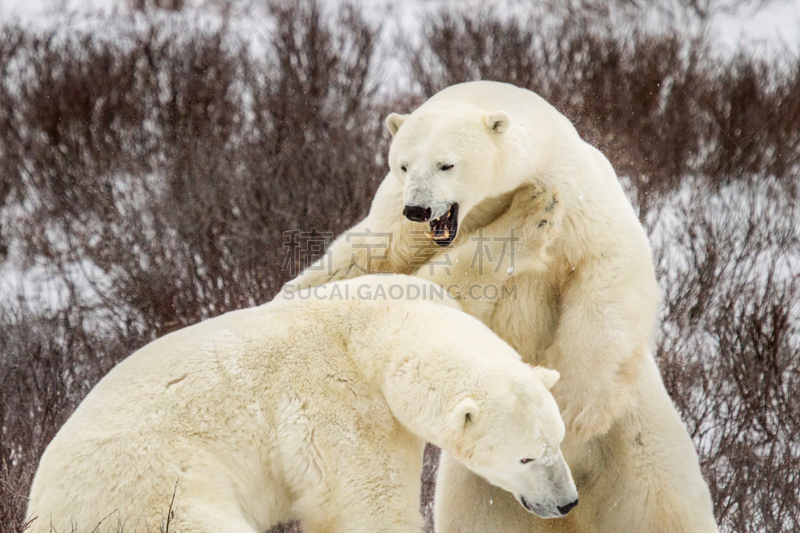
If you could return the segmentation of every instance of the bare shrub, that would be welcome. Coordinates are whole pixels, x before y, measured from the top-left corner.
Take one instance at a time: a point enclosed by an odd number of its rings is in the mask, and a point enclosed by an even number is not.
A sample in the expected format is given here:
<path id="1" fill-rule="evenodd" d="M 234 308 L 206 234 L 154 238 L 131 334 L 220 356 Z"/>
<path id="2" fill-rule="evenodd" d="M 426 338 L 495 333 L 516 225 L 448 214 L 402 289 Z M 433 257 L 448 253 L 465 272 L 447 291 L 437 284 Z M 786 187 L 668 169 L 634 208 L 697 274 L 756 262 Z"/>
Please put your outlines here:
<path id="1" fill-rule="evenodd" d="M 157 23 L 122 45 L 90 37 L 58 39 L 54 35 L 25 37 L 24 51 L 19 51 L 19 96 L 4 132 L 9 154 L 2 162 L 13 180 L 26 188 L 28 204 L 16 231 L 29 258 L 42 256 L 62 268 L 88 259 L 101 272 L 93 289 L 119 314 L 137 317 L 144 329 L 158 334 L 231 309 L 266 301 L 290 275 L 282 270 L 284 230 L 317 227 L 339 232 L 365 211 L 378 182 L 382 139 L 379 117 L 372 113 L 368 72 L 375 34 L 352 10 L 345 13 L 339 27 L 323 21 L 318 6 L 310 2 L 274 9 L 277 26 L 267 61 L 250 56 L 243 45 L 232 44 L 224 26 L 209 33 L 196 32 L 180 39 Z"/>
<path id="2" fill-rule="evenodd" d="M 127 0 L 127 3 L 130 9 L 143 12 L 151 10 L 158 9 L 169 11 L 181 11 L 185 5 L 185 0 Z"/>
<path id="3" fill-rule="evenodd" d="M 50 309 L 40 306 L 34 311 L 24 301 L 18 305 L 3 307 L 0 311 L 0 413 L 2 419 L 0 431 L 0 532 L 17 532 L 24 530 L 28 491 L 38 461 L 46 446 L 77 405 L 101 377 L 119 360 L 142 343 L 141 337 L 130 332 L 108 330 L 102 334 L 91 326 L 92 319 L 87 311 L 72 303 L 61 309 Z"/>
<path id="4" fill-rule="evenodd" d="M 701 462 L 715 502 L 717 516 L 724 530 L 741 532 L 772 531 L 795 531 L 800 525 L 797 472 L 800 467 L 797 437 L 800 433 L 800 418 L 797 413 L 800 397 L 798 346 L 800 341 L 800 214 L 797 203 L 784 195 L 781 186 L 773 179 L 741 181 L 716 191 L 707 186 L 690 183 L 654 217 L 654 238 L 658 268 L 666 305 L 656 353 L 666 385 L 677 405 L 701 454 Z M 696 203 L 698 193 L 705 201 Z"/>
<path id="5" fill-rule="evenodd" d="M 63 285 L 74 288 L 75 308 L 102 314 L 112 327 L 111 339 L 92 338 L 77 347 L 71 339 L 81 331 L 74 322 L 59 322 L 36 338 L 67 346 L 57 359 L 40 363 L 51 373 L 46 389 L 58 396 L 36 399 L 15 388 L 6 388 L 3 427 L 12 432 L 2 458 L 16 457 L 2 484 L 15 494 L 27 494 L 30 477 L 46 442 L 100 376 L 136 346 L 174 329 L 226 311 L 267 301 L 292 274 L 284 269 L 284 231 L 314 227 L 339 232 L 364 215 L 380 178 L 384 143 L 380 113 L 373 111 L 373 84 L 368 80 L 376 33 L 353 9 L 344 10 L 336 21 L 325 18 L 317 3 L 273 6 L 277 30 L 265 45 L 268 57 L 256 57 L 223 26 L 198 32 L 156 21 L 116 42 L 89 35 L 39 34 L 5 26 L 0 29 L 0 107 L 0 165 L 3 169 L 2 201 L 14 207 L 5 211 L 4 240 L 17 242 L 25 264 L 44 264 Z M 20 387 L 40 374 L 38 359 L 13 358 L 14 371 L 2 376 Z M 23 355 L 33 349 L 24 342 L 24 325 L 39 320 L 35 315 L 26 321 L 9 321 L 7 349 Z M 105 364 L 101 373 L 71 377 L 63 372 L 84 367 L 85 358 Z M 22 518 L 24 500 L 3 498 L 2 515 Z M 59 376 L 81 389 L 67 393 L 54 379 Z M 78 353 L 93 346 L 107 355 Z M 47 414 L 35 407 L 36 402 L 46 405 Z M 46 313 L 40 320 L 54 323 Z"/>
<path id="6" fill-rule="evenodd" d="M 434 499 L 436 475 L 439 463 L 440 453 L 440 449 L 428 443 L 425 449 L 423 465 L 421 495 L 421 510 L 425 525 L 426 531 L 433 532 L 434 522 Z"/>

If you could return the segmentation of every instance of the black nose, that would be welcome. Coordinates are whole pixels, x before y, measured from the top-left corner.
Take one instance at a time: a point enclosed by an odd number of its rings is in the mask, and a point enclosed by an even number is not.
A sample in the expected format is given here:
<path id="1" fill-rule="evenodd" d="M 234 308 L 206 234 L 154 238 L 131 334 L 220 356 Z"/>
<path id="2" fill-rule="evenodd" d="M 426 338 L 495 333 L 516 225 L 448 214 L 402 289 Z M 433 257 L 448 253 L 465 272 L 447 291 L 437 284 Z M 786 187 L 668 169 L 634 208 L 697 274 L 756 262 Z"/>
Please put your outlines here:
<path id="1" fill-rule="evenodd" d="M 423 222 L 429 220 L 431 216 L 431 208 L 425 208 L 418 206 L 406 205 L 403 211 L 403 215 L 407 218 L 412 221 L 419 222 Z"/>
<path id="2" fill-rule="evenodd" d="M 576 499 L 576 500 L 563 506 L 558 506 L 557 508 L 559 512 L 561 515 L 565 515 L 578 504 L 578 499 Z"/>

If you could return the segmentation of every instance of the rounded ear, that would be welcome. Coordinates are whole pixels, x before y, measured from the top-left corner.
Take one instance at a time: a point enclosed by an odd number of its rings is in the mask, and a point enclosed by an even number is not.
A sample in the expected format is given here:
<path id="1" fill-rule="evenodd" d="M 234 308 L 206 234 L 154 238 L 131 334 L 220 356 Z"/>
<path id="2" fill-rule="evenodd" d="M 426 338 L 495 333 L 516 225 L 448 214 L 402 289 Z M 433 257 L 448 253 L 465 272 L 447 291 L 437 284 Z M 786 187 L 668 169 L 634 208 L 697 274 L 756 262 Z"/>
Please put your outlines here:
<path id="1" fill-rule="evenodd" d="M 510 115 L 504 111 L 497 111 L 483 116 L 483 120 L 486 127 L 491 131 L 495 133 L 503 133 L 508 129 L 511 119 Z"/>
<path id="2" fill-rule="evenodd" d="M 454 409 L 451 418 L 454 425 L 460 429 L 465 427 L 471 423 L 475 422 L 480 412 L 479 406 L 475 400 L 471 398 L 465 398 L 458 403 Z"/>
<path id="3" fill-rule="evenodd" d="M 534 366 L 533 369 L 536 375 L 545 386 L 548 390 L 551 389 L 561 376 L 558 371 L 539 366 Z"/>
<path id="4" fill-rule="evenodd" d="M 408 117 L 408 115 L 403 115 L 396 113 L 391 113 L 385 120 L 385 124 L 387 129 L 392 136 L 396 135 L 395 134 L 402 124 Z"/>

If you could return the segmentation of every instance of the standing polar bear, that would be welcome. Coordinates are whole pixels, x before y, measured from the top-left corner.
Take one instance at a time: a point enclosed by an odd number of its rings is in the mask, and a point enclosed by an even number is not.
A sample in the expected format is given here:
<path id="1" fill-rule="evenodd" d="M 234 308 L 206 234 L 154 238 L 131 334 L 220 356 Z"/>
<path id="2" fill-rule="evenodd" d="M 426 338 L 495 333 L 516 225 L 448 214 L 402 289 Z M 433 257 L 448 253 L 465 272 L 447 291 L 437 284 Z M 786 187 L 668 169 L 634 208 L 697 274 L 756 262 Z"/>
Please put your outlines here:
<path id="1" fill-rule="evenodd" d="M 435 95 L 410 115 L 391 114 L 385 122 L 393 138 L 389 156 L 390 172 L 377 191 L 368 217 L 332 244 L 325 256 L 290 283 L 295 288 L 356 276 L 363 271 L 413 273 L 448 288 L 468 312 L 477 317 L 521 353 L 524 361 L 558 370 L 562 377 L 553 390 L 567 428 L 563 449 L 578 486 L 581 504 L 568 517 L 547 522 L 520 512 L 510 498 L 466 470 L 445 449 L 437 480 L 435 523 L 439 533 L 546 531 L 612 532 L 717 532 L 709 491 L 702 478 L 695 449 L 665 389 L 651 352 L 659 298 L 648 240 L 606 157 L 581 139 L 569 121 L 535 93 L 497 82 L 472 82 L 453 86 Z"/>
<path id="2" fill-rule="evenodd" d="M 437 285 L 404 276 L 373 276 L 290 295 L 258 308 L 232 312 L 168 335 L 148 345 L 118 365 L 90 392 L 46 449 L 33 482 L 28 511 L 33 533 L 171 531 L 187 533 L 262 533 L 277 522 L 300 519 L 305 531 L 331 533 L 420 532 L 419 498 L 424 441 L 434 442 L 489 482 L 508 491 L 527 509 L 544 517 L 565 515 L 576 503 L 577 491 L 559 447 L 565 430 L 549 388 L 558 378 L 557 372 L 524 364 L 517 353 L 477 320 L 459 310 Z"/>

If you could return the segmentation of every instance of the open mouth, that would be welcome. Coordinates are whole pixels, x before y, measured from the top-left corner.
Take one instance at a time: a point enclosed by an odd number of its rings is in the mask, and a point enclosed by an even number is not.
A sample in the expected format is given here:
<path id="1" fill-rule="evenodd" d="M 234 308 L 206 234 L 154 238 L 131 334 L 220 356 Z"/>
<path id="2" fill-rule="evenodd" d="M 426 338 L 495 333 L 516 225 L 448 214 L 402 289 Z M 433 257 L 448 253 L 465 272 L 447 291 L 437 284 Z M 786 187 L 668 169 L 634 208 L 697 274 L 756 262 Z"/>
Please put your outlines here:
<path id="1" fill-rule="evenodd" d="M 446 213 L 442 216 L 429 222 L 431 231 L 430 235 L 433 241 L 438 245 L 442 247 L 448 246 L 456 237 L 458 222 L 458 203 L 453 203 L 448 209 Z"/>

